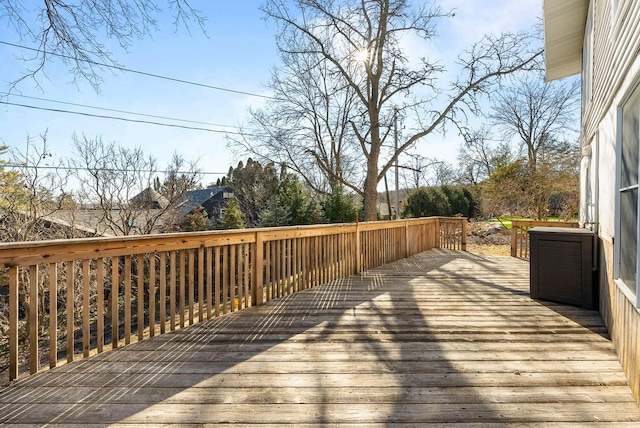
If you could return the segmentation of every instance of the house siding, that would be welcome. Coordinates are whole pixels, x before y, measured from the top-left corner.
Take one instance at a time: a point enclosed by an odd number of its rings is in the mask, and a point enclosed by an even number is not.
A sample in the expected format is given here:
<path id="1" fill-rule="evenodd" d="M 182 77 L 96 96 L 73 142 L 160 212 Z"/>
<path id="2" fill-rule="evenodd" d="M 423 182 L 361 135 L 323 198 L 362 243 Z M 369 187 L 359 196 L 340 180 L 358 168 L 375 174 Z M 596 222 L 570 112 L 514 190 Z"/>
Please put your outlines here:
<path id="1" fill-rule="evenodd" d="M 580 218 L 587 227 L 596 222 L 599 238 L 599 273 L 601 290 L 600 311 L 610 334 L 636 400 L 640 404 L 640 341 L 638 334 L 640 327 L 640 313 L 633 303 L 614 280 L 614 251 L 616 219 L 616 195 L 617 157 L 616 153 L 618 109 L 640 81 L 640 2 L 629 0 L 620 1 L 620 11 L 614 18 L 611 0 L 592 1 L 593 13 L 593 38 L 592 89 L 590 101 L 583 113 L 581 132 L 581 142 L 586 160 L 582 165 L 590 170 L 580 175 L 590 181 L 592 192 L 586 192 L 588 198 L 582 201 L 583 206 L 581 210 L 589 218 Z"/>

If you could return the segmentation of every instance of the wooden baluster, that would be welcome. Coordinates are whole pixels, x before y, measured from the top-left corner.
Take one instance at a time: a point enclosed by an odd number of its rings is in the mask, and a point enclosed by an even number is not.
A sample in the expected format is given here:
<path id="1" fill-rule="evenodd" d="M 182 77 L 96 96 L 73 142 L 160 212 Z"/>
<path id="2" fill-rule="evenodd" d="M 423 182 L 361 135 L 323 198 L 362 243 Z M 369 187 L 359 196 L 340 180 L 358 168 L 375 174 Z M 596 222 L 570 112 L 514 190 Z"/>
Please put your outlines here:
<path id="1" fill-rule="evenodd" d="M 278 298 L 282 297 L 282 286 L 284 271 L 284 253 L 283 255 L 284 248 L 284 244 L 283 240 L 275 241 L 276 247 L 275 255 L 276 263 L 276 282 L 275 297 Z"/>
<path id="2" fill-rule="evenodd" d="M 187 254 L 188 258 L 188 305 L 189 321 L 189 325 L 194 325 L 195 297 L 195 254 L 194 250 L 189 250 Z"/>
<path id="3" fill-rule="evenodd" d="M 170 331 L 174 331 L 176 326 L 176 283 L 177 279 L 176 274 L 176 255 L 175 251 L 170 251 L 170 267 L 169 290 L 169 299 L 170 321 Z"/>
<path id="4" fill-rule="evenodd" d="M 336 235 L 328 235 L 329 245 L 329 281 L 334 281 L 336 278 Z"/>
<path id="5" fill-rule="evenodd" d="M 229 280 L 229 249 L 228 245 L 223 247 L 222 268 L 222 276 L 223 274 L 222 283 L 222 313 L 224 314 L 228 313 L 228 302 Z"/>
<path id="6" fill-rule="evenodd" d="M 186 254 L 187 250 L 181 250 L 179 257 L 179 319 L 179 323 L 181 329 L 185 327 L 186 296 L 186 284 L 185 280 L 187 267 L 186 266 Z"/>
<path id="7" fill-rule="evenodd" d="M 118 306 L 119 298 L 119 257 L 115 256 L 111 258 L 112 265 L 112 269 L 111 300 L 111 324 L 112 344 L 112 348 L 115 349 L 118 347 L 119 337 L 119 310 Z M 67 351 L 67 357 L 69 362 L 69 351 Z M 73 272 L 73 266 L 69 267 Z M 72 265 L 73 262 L 67 262 Z M 71 360 L 74 358 L 71 355 Z"/>
<path id="8" fill-rule="evenodd" d="M 57 365 L 57 336 L 58 326 L 57 319 L 58 315 L 57 310 L 57 283 L 58 279 L 57 268 L 57 263 L 50 263 L 49 266 L 49 367 L 52 368 Z"/>
<path id="9" fill-rule="evenodd" d="M 84 259 L 82 262 L 82 286 L 83 290 L 82 313 L 82 319 L 83 327 L 82 332 L 83 354 L 83 358 L 88 358 L 90 351 L 90 341 L 91 337 L 90 328 L 90 309 L 91 305 L 90 294 L 90 260 Z"/>
<path id="10" fill-rule="evenodd" d="M 204 302 L 205 296 L 204 292 L 205 270 L 205 252 L 204 247 L 200 246 L 198 250 L 198 318 L 199 322 L 204 321 Z"/>
<path id="11" fill-rule="evenodd" d="M 19 347 L 18 333 L 19 323 L 19 285 L 18 276 L 19 274 L 17 266 L 10 266 L 9 269 L 9 379 L 14 380 L 18 379 L 19 371 L 18 361 Z"/>
<path id="12" fill-rule="evenodd" d="M 238 283 L 236 268 L 236 260 L 237 256 L 236 251 L 236 245 L 230 245 L 230 249 L 229 277 L 229 283 L 230 305 L 230 311 L 235 311 L 236 309 L 237 289 Z"/>
<path id="13" fill-rule="evenodd" d="M 304 237 L 301 241 L 301 264 L 300 266 L 302 275 L 301 284 L 301 289 L 303 290 L 309 288 L 309 282 L 308 271 L 309 267 L 308 263 L 309 259 L 308 255 L 309 253 L 309 245 L 308 247 L 309 237 Z"/>
<path id="14" fill-rule="evenodd" d="M 138 341 L 142 341 L 144 338 L 145 317 L 144 314 L 145 299 L 144 280 L 145 275 L 144 260 L 144 254 L 139 254 L 137 258 L 137 328 L 137 333 Z"/>
<path id="15" fill-rule="evenodd" d="M 152 251 L 149 255 L 149 337 L 155 337 L 156 315 L 156 253 Z"/>
<path id="16" fill-rule="evenodd" d="M 221 247 L 216 247 L 215 251 L 214 260 L 214 293 L 215 315 L 217 318 L 220 314 L 220 304 L 221 286 L 220 282 L 221 278 L 221 262 L 220 258 L 221 254 Z"/>
<path id="17" fill-rule="evenodd" d="M 299 266 L 298 259 L 299 255 L 298 246 L 298 238 L 294 238 L 292 241 L 292 260 L 293 282 L 293 292 L 295 293 L 299 291 Z"/>
<path id="18" fill-rule="evenodd" d="M 97 314 L 96 325 L 96 330 L 97 352 L 101 354 L 104 350 L 104 302 L 105 298 L 104 293 L 104 259 L 99 257 L 96 261 L 96 310 Z"/>
<path id="19" fill-rule="evenodd" d="M 279 258 L 280 250 L 280 241 L 271 241 L 272 251 L 271 250 L 272 258 L 272 291 L 271 298 L 273 299 L 278 297 L 278 289 L 280 278 L 280 256 Z"/>
<path id="20" fill-rule="evenodd" d="M 239 310 L 241 307 L 241 303 L 243 291 L 242 280 L 242 245 L 237 243 L 234 247 L 235 254 L 234 255 L 234 265 L 233 267 L 235 272 L 234 277 L 235 275 L 233 290 L 234 288 L 234 295 L 233 304 L 234 310 Z"/>
<path id="21" fill-rule="evenodd" d="M 206 290 L 207 312 L 207 319 L 212 319 L 213 295 L 213 271 L 214 267 L 213 254 L 213 248 L 209 246 L 206 250 Z"/>
<path id="22" fill-rule="evenodd" d="M 256 231 L 256 235 L 254 247 L 252 264 L 253 268 L 253 281 L 251 282 L 252 292 L 252 300 L 251 305 L 254 306 L 263 304 L 264 300 L 264 269 L 265 271 L 264 253 L 265 245 L 263 241 L 262 234 Z M 266 267 L 268 270 L 268 260 L 266 263 Z M 268 246 L 267 248 L 267 255 L 268 253 Z M 268 274 L 267 276 L 267 282 L 268 280 Z"/>
<path id="23" fill-rule="evenodd" d="M 167 268 L 166 263 L 166 252 L 162 251 L 160 254 L 160 264 L 159 268 L 160 278 L 160 286 L 159 309 L 159 313 L 160 333 L 164 334 L 166 330 L 166 306 L 167 302 L 166 287 L 167 284 L 166 279 Z"/>
<path id="24" fill-rule="evenodd" d="M 265 282 L 266 292 L 266 301 L 271 300 L 273 295 L 273 279 L 274 271 L 272 263 L 273 263 L 272 256 L 272 241 L 268 241 L 265 246 L 266 250 L 265 260 L 266 274 Z"/>
<path id="25" fill-rule="evenodd" d="M 284 256 L 284 262 L 285 260 L 284 269 L 285 280 L 284 283 L 284 295 L 290 295 L 292 291 L 292 266 L 292 240 L 287 238 L 284 242 L 284 249 L 285 247 Z"/>
<path id="26" fill-rule="evenodd" d="M 132 282 L 132 276 L 131 272 L 132 266 L 132 260 L 130 255 L 125 256 L 124 271 L 124 335 L 125 345 L 129 344 L 131 339 L 131 325 L 132 319 L 131 314 L 132 292 L 131 294 Z"/>
<path id="27" fill-rule="evenodd" d="M 249 274 L 250 260 L 249 248 L 249 244 L 243 244 L 243 257 L 242 257 L 244 272 L 243 278 L 244 286 L 244 299 L 243 308 L 248 308 L 250 305 L 250 297 L 249 282 L 250 278 Z"/>
<path id="28" fill-rule="evenodd" d="M 28 315 L 29 327 L 29 355 L 30 374 L 38 373 L 39 367 L 39 339 L 38 335 L 39 319 L 39 284 L 38 265 L 31 265 L 29 268 L 29 279 L 30 283 L 29 292 L 29 311 Z"/>
<path id="29" fill-rule="evenodd" d="M 66 308 L 67 314 L 66 318 L 67 326 L 67 351 L 67 362 L 72 362 L 74 359 L 74 319 L 75 305 L 74 298 L 75 300 L 74 291 L 74 261 L 68 261 L 67 264 L 66 274 L 67 296 Z"/>

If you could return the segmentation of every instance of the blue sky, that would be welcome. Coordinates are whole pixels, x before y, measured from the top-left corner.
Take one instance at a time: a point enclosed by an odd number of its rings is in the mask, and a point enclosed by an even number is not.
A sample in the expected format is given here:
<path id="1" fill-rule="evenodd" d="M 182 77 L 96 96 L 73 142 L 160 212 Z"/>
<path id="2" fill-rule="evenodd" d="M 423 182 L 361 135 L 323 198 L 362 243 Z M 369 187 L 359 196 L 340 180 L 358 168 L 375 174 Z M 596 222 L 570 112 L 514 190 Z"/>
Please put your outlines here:
<path id="1" fill-rule="evenodd" d="M 270 71 L 278 61 L 274 38 L 275 24 L 264 21 L 258 8 L 262 1 L 245 0 L 231 1 L 192 0 L 192 5 L 201 10 L 206 17 L 206 36 L 196 27 L 174 31 L 169 13 L 160 23 L 160 30 L 144 40 L 138 41 L 126 52 L 114 47 L 115 58 L 126 68 L 242 91 L 268 95 L 263 85 L 269 78 Z M 258 106 L 263 102 L 260 98 L 180 84 L 129 73 L 105 70 L 100 93 L 96 93 L 87 83 L 80 82 L 77 86 L 69 82 L 73 78 L 64 64 L 53 62 L 46 65 L 45 74 L 38 77 L 39 89 L 30 79 L 20 83 L 15 94 L 94 106 L 224 125 L 236 126 L 245 120 L 247 107 Z M 27 136 L 35 137 L 47 131 L 49 150 L 54 159 L 68 156 L 72 150 L 72 135 L 102 136 L 104 140 L 131 147 L 138 146 L 158 159 L 160 165 L 165 165 L 175 151 L 188 160 L 196 160 L 203 171 L 224 173 L 237 162 L 227 148 L 223 134 L 116 121 L 34 110 L 0 104 L 0 143 L 25 150 Z M 441 57 L 445 64 L 451 62 L 460 51 L 487 32 L 528 30 L 541 15 L 542 0 L 440 0 L 441 7 L 456 9 L 456 16 L 438 26 L 438 36 L 430 46 L 415 46 L 416 50 Z M 8 83 L 20 76 L 26 65 L 18 58 L 26 52 L 0 44 L 0 94 L 9 91 Z M 457 152 L 455 136 L 449 135 L 448 142 L 436 139 L 424 143 L 420 149 L 425 156 L 454 162 Z M 80 110 L 76 107 L 13 96 L 1 100 L 50 108 Z M 0 17 L 0 41 L 21 44 L 14 31 Z M 214 181 L 218 176 L 210 175 L 203 179 L 204 184 Z M 219 130 L 234 130 L 218 126 L 204 126 Z M 106 114 L 102 112 L 81 109 L 92 113 Z"/>

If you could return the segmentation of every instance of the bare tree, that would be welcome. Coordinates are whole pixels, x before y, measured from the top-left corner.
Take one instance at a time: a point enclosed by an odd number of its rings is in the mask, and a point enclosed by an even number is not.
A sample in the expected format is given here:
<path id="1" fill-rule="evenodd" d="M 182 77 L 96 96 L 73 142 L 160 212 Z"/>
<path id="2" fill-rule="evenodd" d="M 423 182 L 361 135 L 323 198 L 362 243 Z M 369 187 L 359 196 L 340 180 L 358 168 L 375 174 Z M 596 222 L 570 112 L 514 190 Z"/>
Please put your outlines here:
<path id="1" fill-rule="evenodd" d="M 330 193 L 345 186 L 360 192 L 363 168 L 356 162 L 358 147 L 350 123 L 350 113 L 356 101 L 355 92 L 337 79 L 330 67 L 319 54 L 298 55 L 289 51 L 281 51 L 282 65 L 273 72 L 268 86 L 275 95 L 275 99 L 269 101 L 264 108 L 250 110 L 249 128 L 239 137 L 229 137 L 231 145 L 241 156 L 249 155 L 265 161 L 286 166 L 304 179 L 307 185 L 317 193 Z M 308 40 L 297 39 L 290 42 L 297 51 L 307 51 Z"/>
<path id="2" fill-rule="evenodd" d="M 421 187 L 430 185 L 429 181 L 430 177 L 430 171 L 433 172 L 438 164 L 443 163 L 443 161 L 426 157 L 416 153 L 406 153 L 405 162 L 400 167 L 401 174 L 407 190 L 414 189 Z"/>
<path id="3" fill-rule="evenodd" d="M 141 148 L 128 148 L 105 142 L 99 137 L 95 139 L 73 136 L 77 157 L 70 161 L 76 179 L 80 185 L 79 197 L 93 213 L 92 220 L 98 232 L 106 232 L 118 235 L 145 234 L 174 230 L 181 215 L 180 204 L 185 201 L 185 193 L 195 185 L 198 180 L 198 170 L 195 164 L 185 165 L 185 161 L 178 155 L 174 155 L 170 165 L 166 168 L 166 178 L 158 191 L 154 189 L 154 179 L 159 171 L 157 161 L 151 156 L 144 153 Z"/>
<path id="4" fill-rule="evenodd" d="M 69 66 L 75 80 L 86 80 L 98 91 L 101 81 L 99 73 L 104 66 L 119 66 L 112 53 L 100 39 L 104 36 L 115 40 L 125 51 L 136 39 L 140 39 L 159 29 L 156 17 L 162 10 L 158 0 L 41 0 L 38 5 L 20 0 L 0 0 L 0 23 L 4 20 L 20 39 L 34 45 L 33 54 L 24 58 L 31 66 L 14 84 L 28 77 L 36 78 L 40 74 L 44 73 L 45 66 L 53 57 L 61 59 Z M 203 29 L 204 20 L 199 11 L 193 8 L 188 0 L 165 0 L 173 14 L 175 27 L 194 23 Z"/>
<path id="5" fill-rule="evenodd" d="M 546 219 L 551 211 L 573 213 L 578 185 L 576 144 L 568 143 L 563 139 L 576 130 L 580 83 L 577 79 L 544 83 L 542 75 L 536 72 L 512 74 L 509 84 L 504 86 L 495 95 L 490 116 L 495 128 L 502 134 L 504 145 L 517 143 L 524 157 L 514 162 L 507 168 L 490 172 L 490 183 L 485 187 L 486 201 L 510 201 L 509 210 L 517 209 L 521 213 L 539 219 Z M 477 140 L 467 147 L 482 147 Z M 549 203 L 555 200 L 555 208 Z"/>
<path id="6" fill-rule="evenodd" d="M 10 160 L 3 165 L 11 165 L 11 171 L 2 171 L 0 186 L 0 242 L 15 242 L 74 237 L 72 228 L 58 228 L 52 220 L 56 213 L 73 205 L 72 197 L 66 190 L 69 177 L 68 171 L 60 166 L 60 162 L 53 164 L 53 159 L 47 144 L 47 133 L 39 136 L 40 144 L 33 144 L 32 138 L 27 137 L 27 147 L 31 148 L 30 153 L 22 153 L 16 150 L 9 152 Z"/>
<path id="7" fill-rule="evenodd" d="M 485 125 L 480 128 L 475 130 L 470 130 L 463 132 L 464 142 L 459 148 L 458 162 L 459 164 L 458 178 L 462 183 L 476 185 L 489 178 L 496 170 L 499 166 L 506 166 L 515 160 L 515 156 L 509 144 L 504 142 L 496 143 L 493 138 L 492 132 L 490 128 Z"/>
<path id="8" fill-rule="evenodd" d="M 520 34 L 506 34 L 498 36 L 486 36 L 458 58 L 462 73 L 443 93 L 437 80 L 444 70 L 440 64 L 423 58 L 419 66 L 412 68 L 401 41 L 410 37 L 429 41 L 435 37 L 435 26 L 438 21 L 450 15 L 430 2 L 417 5 L 406 0 L 375 0 L 356 2 L 321 0 L 268 0 L 262 10 L 280 26 L 277 41 L 280 51 L 290 57 L 310 57 L 327 70 L 335 84 L 325 94 L 336 98 L 336 89 L 352 92 L 356 98 L 348 112 L 348 122 L 362 157 L 365 173 L 363 183 L 344 183 L 364 196 L 365 220 L 376 220 L 377 185 L 399 156 L 429 134 L 441 131 L 447 123 L 457 124 L 465 120 L 465 112 L 478 113 L 478 97 L 503 76 L 518 70 L 534 67 L 541 52 L 531 50 L 527 36 Z M 389 142 L 393 137 L 392 124 L 397 114 L 403 117 L 414 126 L 396 146 Z"/>
<path id="9" fill-rule="evenodd" d="M 526 153 L 531 170 L 536 170 L 538 154 L 547 144 L 555 142 L 568 131 L 574 130 L 578 121 L 576 116 L 579 106 L 580 80 L 575 79 L 549 82 L 545 83 L 542 75 L 535 73 L 520 73 L 513 76 L 511 84 L 504 87 L 496 93 L 490 117 L 495 125 L 501 130 L 506 141 L 516 136 Z"/>

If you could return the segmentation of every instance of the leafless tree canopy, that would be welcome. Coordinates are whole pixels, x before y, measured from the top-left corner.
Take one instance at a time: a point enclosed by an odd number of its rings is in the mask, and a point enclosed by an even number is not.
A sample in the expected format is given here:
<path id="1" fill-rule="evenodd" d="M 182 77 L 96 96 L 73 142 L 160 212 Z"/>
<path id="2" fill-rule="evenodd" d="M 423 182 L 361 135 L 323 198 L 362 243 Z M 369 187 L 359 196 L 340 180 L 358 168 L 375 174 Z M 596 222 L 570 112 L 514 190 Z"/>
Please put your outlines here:
<path id="1" fill-rule="evenodd" d="M 364 195 L 366 220 L 376 219 L 377 185 L 399 156 L 426 136 L 439 131 L 448 123 L 458 126 L 469 112 L 478 112 L 478 97 L 500 78 L 517 70 L 535 67 L 540 51 L 531 49 L 530 38 L 523 34 L 507 34 L 486 37 L 472 46 L 459 57 L 460 75 L 447 88 L 439 81 L 445 68 L 435 60 L 422 58 L 418 66 L 412 65 L 402 43 L 405 38 L 419 39 L 427 43 L 434 38 L 437 21 L 451 16 L 432 2 L 410 2 L 406 0 L 364 0 L 360 2 L 341 0 L 268 0 L 262 10 L 279 26 L 277 41 L 283 63 L 283 76 L 277 69 L 275 82 L 283 82 L 289 66 L 293 63 L 303 82 L 313 84 L 300 86 L 298 92 L 282 93 L 289 89 L 272 84 L 277 100 L 283 100 L 276 110 L 283 121 L 288 121 L 292 105 L 306 103 L 310 119 L 308 127 L 324 147 L 345 149 L 334 158 L 350 160 L 356 152 L 364 172 L 349 177 L 334 170 L 328 176 L 339 177 L 339 181 Z M 332 134 L 326 128 L 312 126 L 326 116 L 337 118 L 344 144 L 333 146 Z M 392 123 L 397 114 L 413 124 L 395 149 L 393 142 Z M 247 136 L 244 146 L 269 148 L 262 135 Z M 340 105 L 340 110 L 326 103 L 317 111 L 308 108 L 310 98 L 314 106 L 324 99 Z M 261 151 L 265 157 L 275 158 L 283 144 Z M 320 146 L 314 143 L 307 146 L 308 150 L 321 154 Z M 318 69 L 323 73 L 325 84 L 317 84 Z M 262 118 L 269 121 L 274 115 L 270 113 Z M 319 164 L 312 154 L 307 158 Z M 327 109 L 334 111 L 330 116 L 325 113 Z M 294 129 L 294 121 L 286 129 Z M 266 140 L 274 140 L 270 133 Z"/>
<path id="2" fill-rule="evenodd" d="M 73 205 L 73 201 L 70 194 L 66 191 L 70 173 L 65 169 L 58 169 L 59 164 L 52 165 L 47 144 L 47 135 L 44 134 L 35 139 L 28 137 L 28 145 L 32 149 L 27 153 L 21 153 L 15 150 L 9 150 L 5 147 L 0 147 L 0 156 L 7 155 L 8 161 L 0 159 L 0 242 L 13 242 L 76 237 L 71 228 L 57 228 L 50 218 L 56 213 Z M 5 169 L 3 165 L 11 165 L 10 169 Z"/>
<path id="3" fill-rule="evenodd" d="M 35 49 L 32 55 L 23 57 L 29 63 L 29 70 L 14 83 L 27 77 L 35 77 L 45 72 L 45 66 L 53 57 L 61 59 L 69 66 L 75 80 L 85 80 L 98 89 L 101 82 L 100 73 L 102 65 L 119 66 L 108 46 L 102 41 L 103 37 L 114 40 L 121 47 L 126 50 L 136 39 L 140 39 L 158 30 L 157 15 L 162 11 L 160 2 L 156 0 L 40 0 L 36 2 L 21 0 L 0 0 L 0 22 L 6 21 L 19 37 L 22 42 L 27 42 Z M 199 11 L 193 8 L 188 0 L 165 0 L 166 5 L 173 13 L 175 28 L 193 23 L 203 28 L 204 20 Z"/>
<path id="4" fill-rule="evenodd" d="M 278 97 L 264 108 L 250 110 L 249 128 L 240 137 L 231 139 L 233 148 L 242 155 L 254 156 L 264 161 L 285 165 L 303 178 L 308 186 L 318 193 L 331 193 L 337 189 L 346 186 L 357 192 L 361 192 L 362 166 L 357 163 L 358 148 L 349 122 L 350 114 L 355 102 L 354 92 L 340 82 L 317 55 L 293 55 L 285 54 L 281 67 L 274 71 L 268 85 Z"/>
<path id="5" fill-rule="evenodd" d="M 517 150 L 512 150 L 511 145 L 505 141 L 495 142 L 495 136 L 490 126 L 483 126 L 478 129 L 465 130 L 463 133 L 464 143 L 460 146 L 458 158 L 459 170 L 459 182 L 466 184 L 477 185 L 490 177 L 499 167 L 508 165 L 516 159 L 517 155 Z"/>
<path id="6" fill-rule="evenodd" d="M 106 232 L 117 235 L 144 234 L 172 231 L 181 216 L 180 205 L 185 199 L 186 191 L 192 189 L 198 181 L 199 173 L 195 164 L 188 165 L 179 155 L 175 155 L 166 169 L 164 181 L 158 184 L 156 180 L 158 167 L 157 162 L 152 156 L 144 153 L 141 148 L 128 148 L 104 141 L 100 138 L 77 137 L 73 138 L 77 154 L 71 161 L 74 178 L 80 183 L 78 198 L 95 213 L 95 224 L 104 229 L 97 232 Z"/>
<path id="7" fill-rule="evenodd" d="M 558 134 L 564 134 L 568 131 L 577 130 L 578 119 L 576 115 L 579 105 L 580 82 L 574 79 L 568 83 L 564 81 L 558 81 L 545 83 L 542 76 L 536 73 L 527 73 L 515 75 L 512 83 L 497 93 L 492 110 L 491 119 L 507 140 L 516 136 L 524 149 L 531 167 L 535 169 L 539 152 L 545 148 L 545 144 L 558 139 Z"/>

